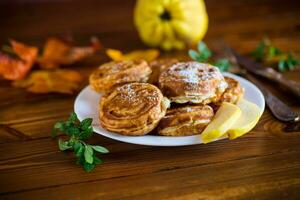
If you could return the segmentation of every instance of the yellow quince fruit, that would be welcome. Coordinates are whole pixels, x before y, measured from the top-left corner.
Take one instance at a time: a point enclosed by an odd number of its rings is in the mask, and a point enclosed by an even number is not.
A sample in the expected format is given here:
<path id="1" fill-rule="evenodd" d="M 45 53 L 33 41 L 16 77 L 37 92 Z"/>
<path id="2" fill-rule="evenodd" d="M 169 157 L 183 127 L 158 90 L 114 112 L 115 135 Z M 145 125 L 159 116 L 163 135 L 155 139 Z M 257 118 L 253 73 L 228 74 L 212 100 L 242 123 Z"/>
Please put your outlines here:
<path id="1" fill-rule="evenodd" d="M 227 134 L 230 139 L 234 139 L 241 136 L 245 134 L 255 127 L 262 114 L 262 112 L 259 107 L 255 104 L 244 99 L 240 99 L 237 104 L 237 106 L 241 109 L 242 113 L 240 117 L 238 119 L 228 131 Z"/>
<path id="2" fill-rule="evenodd" d="M 139 35 L 143 42 L 152 47 L 160 47 L 165 50 L 178 49 L 183 49 L 187 45 L 195 44 L 204 37 L 208 27 L 208 18 L 204 1 L 202 0 L 137 0 L 134 12 L 134 21 L 138 31 Z"/>
<path id="3" fill-rule="evenodd" d="M 203 143 L 208 143 L 216 140 L 217 139 L 222 137 L 233 125 L 238 119 L 241 115 L 241 109 L 237 106 L 233 104 L 225 102 L 223 102 L 218 110 L 215 115 L 213 119 L 204 130 L 201 134 L 201 138 Z"/>

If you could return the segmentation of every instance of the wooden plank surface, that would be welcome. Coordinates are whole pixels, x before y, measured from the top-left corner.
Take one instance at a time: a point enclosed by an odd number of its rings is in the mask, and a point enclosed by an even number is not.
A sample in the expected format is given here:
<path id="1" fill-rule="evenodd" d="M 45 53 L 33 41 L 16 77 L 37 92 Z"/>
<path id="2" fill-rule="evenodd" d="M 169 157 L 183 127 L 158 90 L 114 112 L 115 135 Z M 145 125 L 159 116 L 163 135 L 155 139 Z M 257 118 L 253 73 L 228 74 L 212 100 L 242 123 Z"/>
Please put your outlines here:
<path id="1" fill-rule="evenodd" d="M 21 89 L 13 89 L 7 81 L 0 80 L 0 199 L 150 199 L 300 199 L 300 147 L 299 132 L 286 132 L 290 124 L 284 124 L 275 120 L 267 109 L 256 128 L 244 137 L 233 141 L 222 140 L 211 144 L 182 147 L 151 147 L 128 144 L 115 141 L 96 135 L 89 142 L 104 145 L 112 152 L 103 156 L 104 164 L 98 167 L 91 173 L 86 173 L 74 163 L 76 158 L 70 153 L 62 153 L 58 149 L 56 140 L 51 139 L 50 134 L 53 125 L 56 121 L 67 118 L 73 107 L 75 95 L 64 95 L 52 94 L 42 95 L 30 94 Z M 132 11 L 135 1 L 107 0 L 98 1 L 94 0 L 83 1 L 22 0 L 20 1 L 0 1 L 0 44 L 6 43 L 8 38 L 14 38 L 40 46 L 47 37 L 53 35 L 64 36 L 72 34 L 79 45 L 86 43 L 92 35 L 98 36 L 105 46 L 127 50 L 146 47 L 139 40 L 132 21 Z M 240 52 L 246 53 L 253 49 L 263 36 L 268 35 L 280 49 L 295 51 L 296 55 L 300 56 L 300 24 L 299 1 L 265 0 L 240 1 L 235 0 L 224 3 L 216 0 L 206 0 L 210 21 L 209 31 L 205 39 L 210 44 L 217 44 L 218 40 L 223 39 Z M 88 60 L 71 67 L 84 74 L 86 83 L 88 74 L 100 64 L 108 60 L 104 55 L 98 54 Z M 299 100 L 265 81 L 267 87 L 296 110 L 300 112 Z M 283 74 L 288 78 L 300 81 L 300 69 Z"/>

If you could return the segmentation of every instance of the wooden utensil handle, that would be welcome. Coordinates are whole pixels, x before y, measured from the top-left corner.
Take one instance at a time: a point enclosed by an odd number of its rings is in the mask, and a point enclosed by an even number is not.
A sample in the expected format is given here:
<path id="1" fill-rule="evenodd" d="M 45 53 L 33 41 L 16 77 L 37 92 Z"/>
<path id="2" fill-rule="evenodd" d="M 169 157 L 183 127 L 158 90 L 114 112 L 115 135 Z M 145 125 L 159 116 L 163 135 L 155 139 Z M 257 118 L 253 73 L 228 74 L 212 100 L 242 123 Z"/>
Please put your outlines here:
<path id="1" fill-rule="evenodd" d="M 292 92 L 299 98 L 300 98 L 300 84 L 294 81 L 286 79 L 283 77 L 282 77 L 278 79 L 278 82 L 283 85 Z"/>
<path id="2" fill-rule="evenodd" d="M 245 72 L 241 73 L 249 80 L 256 84 L 258 87 L 262 92 L 265 98 L 267 104 L 270 110 L 277 119 L 284 122 L 291 122 L 299 120 L 299 118 L 298 113 L 294 111 L 287 105 L 278 98 L 275 96 L 268 90 L 254 77 L 250 74 Z"/>
<path id="3" fill-rule="evenodd" d="M 279 84 L 284 86 L 285 87 L 300 99 L 300 83 L 298 83 L 292 80 L 287 80 L 289 79 L 284 78 L 284 76 L 273 69 L 271 68 L 266 68 L 266 72 L 265 70 L 258 70 L 257 73 L 262 76 L 271 80 L 278 83 Z"/>

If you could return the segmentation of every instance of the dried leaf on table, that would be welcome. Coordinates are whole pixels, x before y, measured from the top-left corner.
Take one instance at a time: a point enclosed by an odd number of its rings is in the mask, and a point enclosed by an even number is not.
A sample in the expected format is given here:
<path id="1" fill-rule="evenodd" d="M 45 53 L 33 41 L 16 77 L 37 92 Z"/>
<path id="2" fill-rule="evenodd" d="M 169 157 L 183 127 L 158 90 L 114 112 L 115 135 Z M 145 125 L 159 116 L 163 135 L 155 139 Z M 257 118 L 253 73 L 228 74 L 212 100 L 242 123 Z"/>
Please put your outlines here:
<path id="1" fill-rule="evenodd" d="M 26 79 L 13 82 L 13 86 L 16 87 L 26 88 L 28 92 L 37 93 L 49 93 L 53 92 L 71 94 L 78 90 L 80 87 L 83 79 L 79 72 L 72 70 L 67 70 L 59 69 L 57 70 L 50 71 L 46 70 L 38 70 L 31 73 Z"/>
<path id="2" fill-rule="evenodd" d="M 160 53 L 157 49 L 141 50 L 137 50 L 124 54 L 120 51 L 115 49 L 108 49 L 107 48 L 106 53 L 111 59 L 115 61 L 128 60 L 143 59 L 149 62 L 154 60 L 158 57 Z"/>
<path id="3" fill-rule="evenodd" d="M 39 50 L 35 47 L 29 46 L 11 39 L 10 43 L 11 43 L 12 48 L 11 46 L 11 53 L 15 54 L 15 56 L 0 53 L 0 75 L 2 75 L 5 79 L 10 80 L 18 80 L 24 78 L 28 72 L 29 72 L 35 61 L 38 51 Z"/>
<path id="4" fill-rule="evenodd" d="M 75 47 L 68 43 L 59 39 L 55 38 L 49 38 L 46 42 L 43 52 L 42 56 L 38 59 L 38 63 L 39 63 L 41 68 L 44 69 L 54 69 L 59 67 L 62 65 L 69 65 L 82 60 L 87 57 L 91 56 L 92 55 L 98 50 L 101 48 L 101 44 L 97 38 L 92 38 L 91 41 L 91 45 L 86 47 Z"/>

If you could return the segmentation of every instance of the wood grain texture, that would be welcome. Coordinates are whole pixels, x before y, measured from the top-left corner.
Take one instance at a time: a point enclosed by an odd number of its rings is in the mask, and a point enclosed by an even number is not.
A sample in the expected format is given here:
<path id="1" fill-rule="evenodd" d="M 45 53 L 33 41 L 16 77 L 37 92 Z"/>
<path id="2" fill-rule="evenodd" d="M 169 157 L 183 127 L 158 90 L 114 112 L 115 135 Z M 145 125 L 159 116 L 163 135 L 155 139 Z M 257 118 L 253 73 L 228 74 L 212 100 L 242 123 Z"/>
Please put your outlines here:
<path id="1" fill-rule="evenodd" d="M 266 109 L 257 127 L 245 136 L 233 141 L 224 140 L 209 144 L 183 147 L 151 147 L 128 144 L 115 141 L 96 135 L 89 142 L 106 146 L 112 152 L 102 156 L 105 163 L 90 173 L 86 173 L 79 167 L 75 165 L 75 158 L 71 152 L 59 152 L 56 140 L 51 139 L 50 132 L 54 123 L 59 120 L 66 119 L 72 110 L 76 95 L 64 95 L 52 94 L 42 95 L 30 94 L 21 89 L 11 88 L 9 82 L 0 79 L 0 199 L 131 199 L 167 199 L 171 200 L 200 199 L 300 199 L 300 132 L 289 131 L 293 125 L 280 123 Z M 10 1 L 0 1 L 0 44 L 7 43 L 7 38 L 15 38 L 41 47 L 46 37 L 54 35 L 61 36 L 73 35 L 77 44 L 85 44 L 92 35 L 98 36 L 105 46 L 127 50 L 145 47 L 139 39 L 133 25 L 132 12 L 135 0 L 111 0 L 64 1 L 48 0 L 42 1 L 32 0 Z M 285 0 L 258 0 L 246 1 L 232 0 L 225 3 L 215 0 L 206 1 L 210 22 L 209 30 L 205 40 L 218 49 L 218 40 L 223 39 L 241 53 L 247 53 L 254 48 L 263 36 L 268 35 L 280 49 L 291 50 L 300 56 L 300 24 L 299 1 Z M 80 71 L 85 77 L 86 84 L 88 74 L 101 63 L 105 62 L 109 59 L 101 53 L 83 62 L 69 67 Z M 269 89 L 298 112 L 300 112 L 299 100 L 270 82 L 262 80 Z M 287 73 L 283 76 L 296 81 L 300 81 L 300 69 Z"/>

